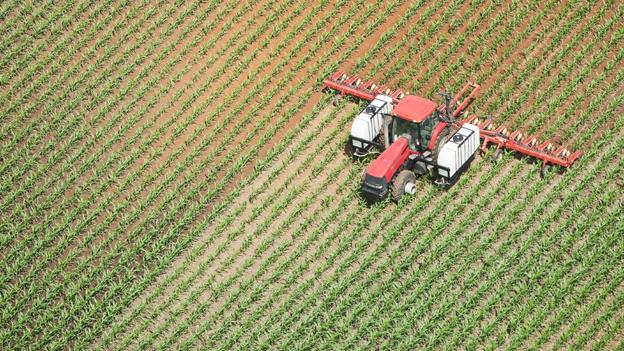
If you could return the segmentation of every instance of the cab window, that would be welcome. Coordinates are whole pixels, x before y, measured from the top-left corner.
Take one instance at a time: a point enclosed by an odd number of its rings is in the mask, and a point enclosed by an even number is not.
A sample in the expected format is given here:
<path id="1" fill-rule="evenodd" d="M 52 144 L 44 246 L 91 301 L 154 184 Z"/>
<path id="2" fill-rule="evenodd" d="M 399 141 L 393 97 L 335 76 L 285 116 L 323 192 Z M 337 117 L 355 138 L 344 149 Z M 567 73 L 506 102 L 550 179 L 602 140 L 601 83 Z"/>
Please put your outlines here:
<path id="1" fill-rule="evenodd" d="M 436 110 L 426 119 L 422 122 L 420 128 L 422 141 L 422 145 L 426 148 L 430 141 L 434 130 L 439 121 L 438 111 Z"/>
<path id="2" fill-rule="evenodd" d="M 400 118 L 394 118 L 392 125 L 392 140 L 395 141 L 399 138 L 404 136 L 408 141 L 409 147 L 413 150 L 417 150 L 419 145 L 419 125 L 416 123 L 404 120 Z"/>

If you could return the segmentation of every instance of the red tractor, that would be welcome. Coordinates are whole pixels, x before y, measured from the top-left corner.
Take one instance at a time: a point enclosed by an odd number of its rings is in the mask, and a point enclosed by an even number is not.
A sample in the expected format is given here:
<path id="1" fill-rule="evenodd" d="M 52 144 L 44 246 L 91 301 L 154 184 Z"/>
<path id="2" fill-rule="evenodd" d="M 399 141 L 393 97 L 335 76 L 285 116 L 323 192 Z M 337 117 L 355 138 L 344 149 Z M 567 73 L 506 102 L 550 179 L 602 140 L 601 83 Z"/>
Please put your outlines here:
<path id="1" fill-rule="evenodd" d="M 525 137 L 519 132 L 510 132 L 503 126 L 495 128 L 490 120 L 480 121 L 474 115 L 468 116 L 467 109 L 475 98 L 480 85 L 472 83 L 467 83 L 455 97 L 445 93 L 440 93 L 445 102 L 438 105 L 433 101 L 397 90 L 393 92 L 385 86 L 378 86 L 371 81 L 365 82 L 355 76 L 350 78 L 343 72 L 337 72 L 324 82 L 326 89 L 336 91 L 336 100 L 347 95 L 371 101 L 354 120 L 347 144 L 348 153 L 355 157 L 364 157 L 373 152 L 380 152 L 379 156 L 367 167 L 362 177 L 362 195 L 369 203 L 384 199 L 389 193 L 395 201 L 405 194 L 414 194 L 416 190 L 416 178 L 430 172 L 438 185 L 450 186 L 472 161 L 482 139 L 482 152 L 490 144 L 497 144 L 493 158 L 497 159 L 504 148 L 542 160 L 542 170 L 549 165 L 568 167 L 580 156 L 580 152 L 571 153 L 565 147 L 556 147 L 550 142 L 538 143 L 535 137 Z"/>

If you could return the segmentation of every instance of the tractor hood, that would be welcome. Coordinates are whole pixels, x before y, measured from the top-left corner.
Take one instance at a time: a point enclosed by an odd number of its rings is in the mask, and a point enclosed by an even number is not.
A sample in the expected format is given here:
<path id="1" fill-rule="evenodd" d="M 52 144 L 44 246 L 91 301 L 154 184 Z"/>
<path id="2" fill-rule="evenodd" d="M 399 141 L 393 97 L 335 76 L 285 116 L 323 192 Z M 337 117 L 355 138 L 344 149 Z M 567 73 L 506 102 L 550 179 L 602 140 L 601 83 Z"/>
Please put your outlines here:
<path id="1" fill-rule="evenodd" d="M 367 167 L 366 174 L 376 178 L 385 178 L 387 182 L 390 182 L 398 168 L 402 165 L 405 159 L 409 156 L 409 152 L 406 152 L 408 148 L 408 140 L 403 137 L 398 139 L 391 145 L 376 159 Z"/>

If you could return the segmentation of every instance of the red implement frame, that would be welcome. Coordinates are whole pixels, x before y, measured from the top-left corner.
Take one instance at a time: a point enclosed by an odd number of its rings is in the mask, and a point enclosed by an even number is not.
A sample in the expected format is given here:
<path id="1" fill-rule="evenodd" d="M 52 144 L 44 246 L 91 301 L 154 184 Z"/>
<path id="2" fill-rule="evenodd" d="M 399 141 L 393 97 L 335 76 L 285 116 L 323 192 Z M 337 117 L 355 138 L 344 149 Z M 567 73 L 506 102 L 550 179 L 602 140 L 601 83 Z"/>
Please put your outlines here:
<path id="1" fill-rule="evenodd" d="M 452 114 L 453 118 L 457 118 L 460 114 L 464 112 L 475 99 L 476 98 L 476 94 L 480 88 L 481 85 L 470 82 L 466 84 L 454 98 L 454 102 L 457 107 L 455 109 Z M 459 101 L 463 98 L 462 102 L 460 104 Z"/>
<path id="2" fill-rule="evenodd" d="M 377 94 L 384 94 L 392 97 L 395 104 L 404 96 L 410 94 L 399 90 L 392 90 L 385 85 L 378 86 L 372 81 L 363 82 L 358 76 L 349 76 L 343 71 L 337 71 L 324 81 L 325 87 L 338 91 L 342 96 L 349 95 L 370 101 L 374 100 Z M 452 114 L 454 118 L 458 117 L 476 98 L 476 94 L 480 87 L 478 84 L 471 83 L 467 83 L 453 99 L 454 105 L 456 106 Z M 438 108 L 444 108 L 443 104 Z"/>
<path id="3" fill-rule="evenodd" d="M 463 120 L 462 123 L 470 123 L 480 127 L 480 135 L 483 140 L 481 149 L 483 152 L 487 148 L 488 144 L 496 144 L 498 149 L 507 149 L 515 151 L 521 154 L 533 157 L 542 160 L 544 166 L 551 164 L 563 167 L 570 167 L 581 155 L 581 151 L 572 152 L 563 146 L 559 146 L 547 140 L 543 142 L 539 142 L 536 136 L 525 136 L 521 131 L 510 131 L 504 126 L 495 127 L 491 120 L 480 120 L 475 114 Z"/>
<path id="4" fill-rule="evenodd" d="M 338 71 L 332 75 L 327 79 L 323 81 L 326 88 L 330 88 L 340 92 L 342 96 L 349 95 L 371 101 L 375 99 L 376 95 L 380 94 L 384 94 L 392 97 L 395 104 L 407 94 L 400 90 L 393 91 L 385 85 L 379 86 L 372 81 L 363 82 L 358 76 L 348 76 L 344 71 Z"/>
<path id="5" fill-rule="evenodd" d="M 510 132 L 505 126 L 495 127 L 491 120 L 480 120 L 474 114 L 457 124 L 470 123 L 480 127 L 480 136 L 483 140 L 481 148 L 484 152 L 489 144 L 496 144 L 498 149 L 507 149 L 542 160 L 544 167 L 550 164 L 569 168 L 581 155 L 580 151 L 572 152 L 562 146 L 558 146 L 549 141 L 539 142 L 535 136 L 526 137 L 519 131 Z M 324 81 L 325 87 L 338 91 L 342 96 L 349 95 L 371 101 L 379 94 L 391 95 L 395 104 L 408 93 L 398 90 L 391 90 L 386 85 L 378 86 L 372 81 L 363 82 L 358 76 L 349 76 L 343 71 L 337 71 Z M 480 86 L 474 83 L 467 83 L 454 98 L 455 109 L 452 114 L 454 118 L 459 117 L 475 99 Z M 439 108 L 444 108 L 443 103 Z"/>

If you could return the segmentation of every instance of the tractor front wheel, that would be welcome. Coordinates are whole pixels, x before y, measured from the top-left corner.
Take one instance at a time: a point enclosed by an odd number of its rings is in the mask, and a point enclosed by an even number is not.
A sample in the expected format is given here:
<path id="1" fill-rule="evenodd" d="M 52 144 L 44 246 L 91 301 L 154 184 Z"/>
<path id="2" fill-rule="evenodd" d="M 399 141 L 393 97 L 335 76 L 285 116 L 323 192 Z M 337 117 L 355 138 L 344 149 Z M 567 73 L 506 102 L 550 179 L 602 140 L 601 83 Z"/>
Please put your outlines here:
<path id="1" fill-rule="evenodd" d="M 409 194 L 413 195 L 415 193 L 415 189 L 416 175 L 412 171 L 406 170 L 402 170 L 397 176 L 394 180 L 392 187 L 392 196 L 394 201 L 398 201 L 404 194 Z"/>

